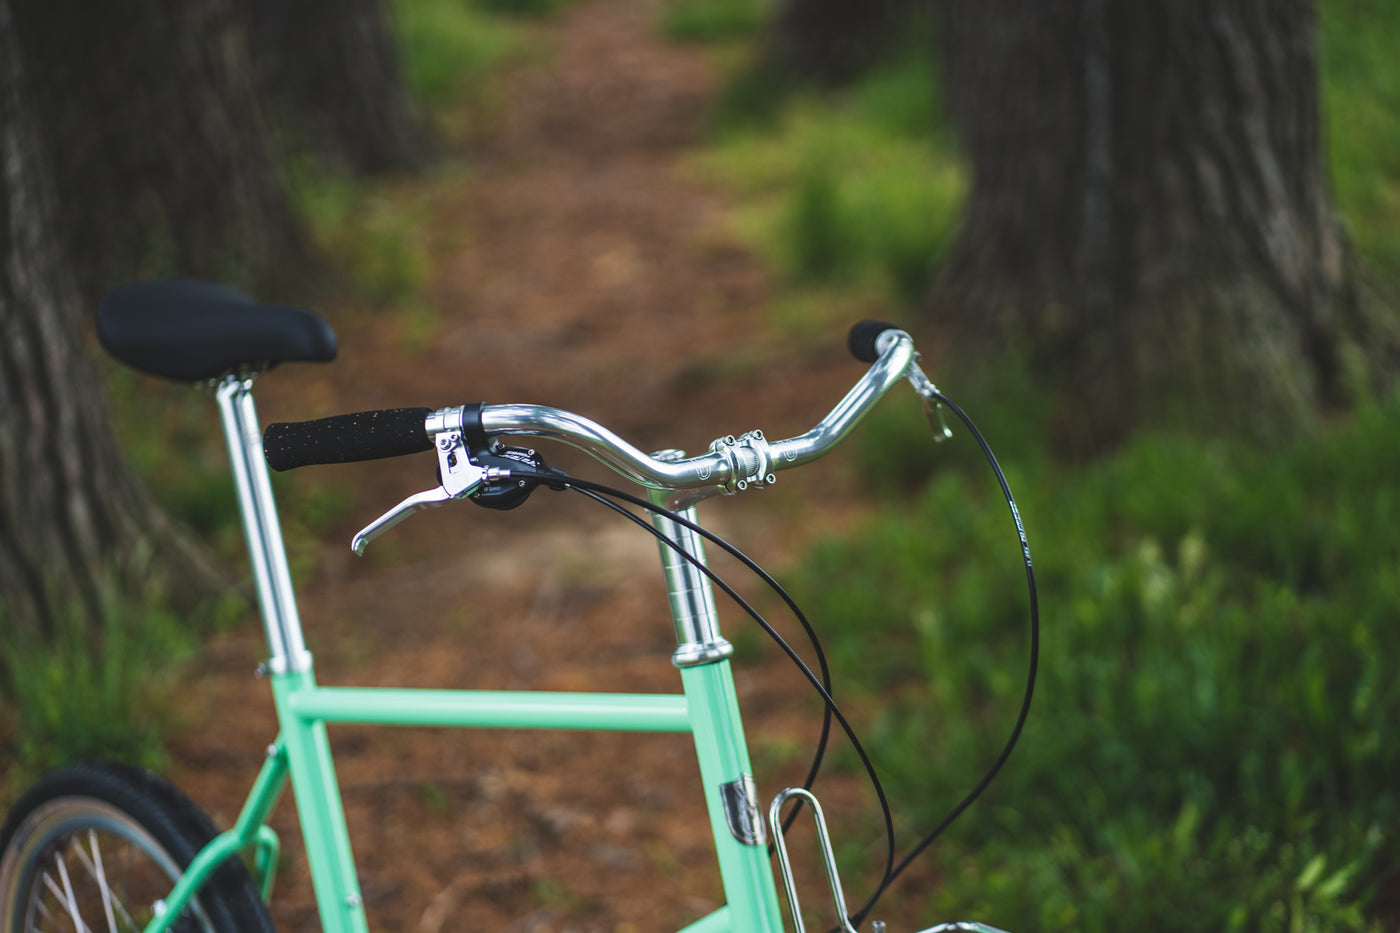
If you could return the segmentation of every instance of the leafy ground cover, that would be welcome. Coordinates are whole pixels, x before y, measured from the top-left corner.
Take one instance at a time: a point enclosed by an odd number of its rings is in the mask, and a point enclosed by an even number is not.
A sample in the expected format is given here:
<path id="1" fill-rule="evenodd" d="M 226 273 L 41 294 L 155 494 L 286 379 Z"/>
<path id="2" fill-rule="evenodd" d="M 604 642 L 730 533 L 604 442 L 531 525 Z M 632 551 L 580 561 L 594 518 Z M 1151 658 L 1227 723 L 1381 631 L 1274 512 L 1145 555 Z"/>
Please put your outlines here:
<path id="1" fill-rule="evenodd" d="M 1400 543 L 1393 531 L 1400 509 L 1393 478 L 1400 467 L 1400 398 L 1366 406 L 1352 418 L 1274 450 L 1175 436 L 1143 435 L 1117 455 L 1092 465 L 1064 466 L 1037 457 L 1010 457 L 1007 466 L 1031 540 L 1043 611 L 1043 652 L 1033 714 L 1019 749 L 987 797 L 964 815 L 937 852 L 948 878 L 935 899 L 944 915 L 992 916 L 1011 930 L 1367 929 L 1388 915 L 1397 862 L 1400 751 L 1390 739 L 1400 697 L 1388 660 L 1400 652 Z M 1020 701 L 1027 650 L 1025 589 L 1012 522 L 985 470 L 962 463 L 938 472 L 915 508 L 877 514 L 858 533 L 815 549 L 804 565 L 801 590 L 815 595 L 816 616 L 836 623 L 832 654 L 880 710 L 875 742 L 899 799 L 922 802 L 922 824 L 933 825 L 994 759 Z"/>

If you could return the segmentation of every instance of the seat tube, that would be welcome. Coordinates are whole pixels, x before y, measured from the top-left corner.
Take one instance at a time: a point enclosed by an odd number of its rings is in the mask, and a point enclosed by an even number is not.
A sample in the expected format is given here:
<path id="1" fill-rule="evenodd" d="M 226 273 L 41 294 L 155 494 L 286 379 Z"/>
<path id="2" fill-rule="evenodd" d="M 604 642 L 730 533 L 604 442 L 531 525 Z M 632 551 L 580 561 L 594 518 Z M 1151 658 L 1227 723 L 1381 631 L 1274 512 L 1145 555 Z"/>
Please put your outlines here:
<path id="1" fill-rule="evenodd" d="M 672 663 L 680 669 L 714 841 L 733 930 L 775 933 L 782 930 L 782 920 L 768 855 L 765 826 L 750 763 L 729 659 L 734 649 L 721 635 L 711 583 L 704 573 L 664 542 L 659 544 L 678 644 Z M 657 530 L 683 548 L 703 566 L 705 559 L 702 536 L 658 513 L 652 519 Z M 692 505 L 677 513 L 693 523 L 697 516 Z M 666 493 L 654 490 L 652 500 L 661 505 Z M 657 457 L 680 457 L 679 453 L 667 452 Z"/>
<path id="2" fill-rule="evenodd" d="M 223 426 L 262 617 L 270 654 L 268 665 L 272 673 L 298 672 L 311 669 L 311 658 L 306 650 L 268 472 L 264 459 L 260 430 L 251 392 L 252 378 L 230 376 L 217 386 L 216 397 Z"/>
<path id="3" fill-rule="evenodd" d="M 325 725 L 322 721 L 299 717 L 291 707 L 294 695 L 315 690 L 312 657 L 306 649 L 277 515 L 249 378 L 229 377 L 219 385 L 216 392 L 270 654 L 268 666 L 283 734 L 277 754 L 284 754 L 293 786 L 323 929 L 329 933 L 364 933 L 367 928 Z"/>

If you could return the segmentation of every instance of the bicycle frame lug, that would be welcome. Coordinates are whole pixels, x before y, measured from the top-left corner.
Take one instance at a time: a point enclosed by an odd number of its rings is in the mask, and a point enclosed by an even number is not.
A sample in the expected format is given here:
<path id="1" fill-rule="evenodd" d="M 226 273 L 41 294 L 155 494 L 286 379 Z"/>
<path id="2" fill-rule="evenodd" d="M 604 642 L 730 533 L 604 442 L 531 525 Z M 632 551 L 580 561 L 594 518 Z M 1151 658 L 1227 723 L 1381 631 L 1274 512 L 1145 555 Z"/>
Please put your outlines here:
<path id="1" fill-rule="evenodd" d="M 734 838 L 744 845 L 761 846 L 766 844 L 764 825 L 759 809 L 756 785 L 752 774 L 744 773 L 739 778 L 721 785 L 721 793 L 728 827 Z"/>
<path id="2" fill-rule="evenodd" d="M 714 663 L 732 657 L 734 650 L 733 645 L 721 636 L 702 642 L 687 642 L 678 646 L 671 659 L 673 666 L 681 669 Z"/>
<path id="3" fill-rule="evenodd" d="M 294 671 L 302 671 L 309 670 L 312 665 L 312 656 L 310 652 L 303 648 L 286 657 L 274 657 L 264 662 L 260 666 L 263 670 L 263 676 L 276 675 L 282 675 Z"/>

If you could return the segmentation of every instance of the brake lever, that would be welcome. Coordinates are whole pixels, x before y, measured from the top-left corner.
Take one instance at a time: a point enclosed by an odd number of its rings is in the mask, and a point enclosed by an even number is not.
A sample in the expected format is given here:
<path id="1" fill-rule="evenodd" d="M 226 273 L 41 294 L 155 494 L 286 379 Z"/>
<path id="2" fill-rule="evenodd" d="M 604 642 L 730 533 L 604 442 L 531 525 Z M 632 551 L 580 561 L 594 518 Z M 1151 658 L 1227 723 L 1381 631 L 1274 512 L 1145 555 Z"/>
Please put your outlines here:
<path id="1" fill-rule="evenodd" d="M 409 496 L 355 535 L 350 546 L 357 555 L 362 555 L 369 542 L 416 512 L 426 508 L 438 507 L 450 501 L 467 497 L 477 492 L 486 483 L 508 478 L 512 474 L 509 469 L 479 466 L 470 459 L 461 430 L 445 430 L 434 435 L 434 444 L 437 454 L 441 483 L 438 487 Z"/>
<path id="2" fill-rule="evenodd" d="M 408 497 L 356 534 L 352 540 L 351 547 L 356 554 L 362 556 L 368 543 L 415 512 L 427 508 L 442 506 L 453 498 L 442 485 L 435 489 L 423 491 Z"/>

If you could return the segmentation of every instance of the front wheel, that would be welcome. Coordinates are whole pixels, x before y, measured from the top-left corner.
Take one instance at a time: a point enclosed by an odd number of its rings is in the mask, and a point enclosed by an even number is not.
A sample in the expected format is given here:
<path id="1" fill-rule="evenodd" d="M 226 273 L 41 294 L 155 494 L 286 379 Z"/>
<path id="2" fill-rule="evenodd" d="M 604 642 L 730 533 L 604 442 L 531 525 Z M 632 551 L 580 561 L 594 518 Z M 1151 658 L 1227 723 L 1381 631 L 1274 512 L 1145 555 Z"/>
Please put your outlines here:
<path id="1" fill-rule="evenodd" d="M 148 772 L 113 762 L 70 767 L 47 775 L 25 793 L 12 809 L 0 833 L 0 933 L 46 933 L 50 931 L 139 931 L 145 928 L 184 869 L 217 832 L 208 818 L 171 784 Z M 243 865 L 233 858 L 217 870 L 170 929 L 184 933 L 272 933 L 271 921 Z"/>

